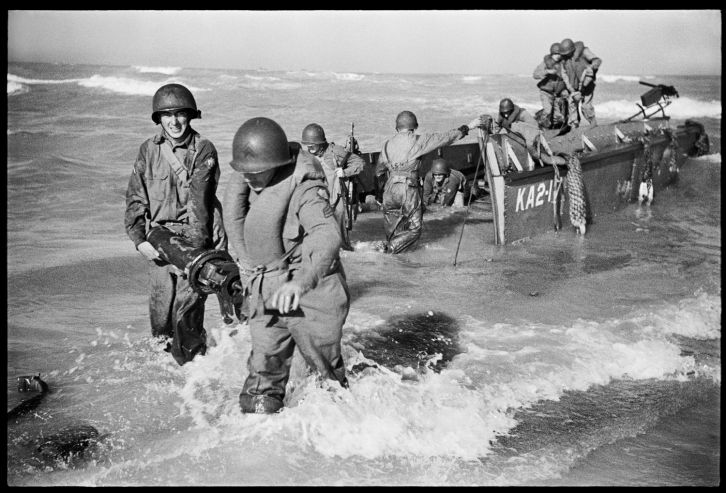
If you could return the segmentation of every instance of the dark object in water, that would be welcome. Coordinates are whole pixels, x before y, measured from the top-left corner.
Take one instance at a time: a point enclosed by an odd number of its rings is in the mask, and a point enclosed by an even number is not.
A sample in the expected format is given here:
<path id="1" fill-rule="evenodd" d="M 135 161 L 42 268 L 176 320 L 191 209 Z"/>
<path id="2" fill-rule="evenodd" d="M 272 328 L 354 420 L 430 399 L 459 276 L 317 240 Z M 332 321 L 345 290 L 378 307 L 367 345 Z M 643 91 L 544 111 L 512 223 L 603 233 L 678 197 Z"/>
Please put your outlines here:
<path id="1" fill-rule="evenodd" d="M 73 455 L 80 455 L 92 444 L 97 442 L 101 438 L 97 429 L 90 425 L 77 425 L 66 427 L 57 433 L 41 439 L 40 444 L 37 448 L 37 451 L 47 458 L 66 460 Z"/>
<path id="2" fill-rule="evenodd" d="M 40 374 L 32 376 L 21 376 L 17 377 L 18 383 L 18 392 L 37 392 L 37 394 L 24 400 L 12 409 L 8 411 L 6 419 L 14 419 L 27 413 L 37 408 L 40 403 L 49 389 L 46 383 L 40 379 Z"/>
<path id="3" fill-rule="evenodd" d="M 443 313 L 428 312 L 410 315 L 392 317 L 384 327 L 361 335 L 352 342 L 358 347 L 362 346 L 361 352 L 367 358 L 393 371 L 399 365 L 404 368 L 409 367 L 419 372 L 426 372 L 428 362 L 435 354 L 440 354 L 441 358 L 429 367 L 438 373 L 458 354 L 462 352 L 458 342 L 458 324 L 454 319 Z M 369 366 L 361 362 L 351 369 L 354 374 Z"/>

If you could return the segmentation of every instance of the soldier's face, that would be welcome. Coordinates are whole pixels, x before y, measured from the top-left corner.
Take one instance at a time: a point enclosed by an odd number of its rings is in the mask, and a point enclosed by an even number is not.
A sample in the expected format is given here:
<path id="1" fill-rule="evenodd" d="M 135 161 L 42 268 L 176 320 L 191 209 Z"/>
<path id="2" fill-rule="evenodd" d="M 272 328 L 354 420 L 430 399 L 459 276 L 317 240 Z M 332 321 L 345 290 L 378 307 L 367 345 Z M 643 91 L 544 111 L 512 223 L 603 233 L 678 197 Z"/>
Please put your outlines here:
<path id="1" fill-rule="evenodd" d="M 173 139 L 181 139 L 186 133 L 188 128 L 189 122 L 188 116 L 186 112 L 181 110 L 172 112 L 168 111 L 162 112 L 160 116 L 160 122 L 165 132 Z"/>
<path id="2" fill-rule="evenodd" d="M 306 147 L 309 153 L 317 156 L 321 156 L 323 153 L 324 149 L 324 145 L 320 144 L 306 144 Z"/>
<path id="3" fill-rule="evenodd" d="M 443 182 L 446 176 L 445 174 L 437 173 L 435 174 L 433 174 L 433 176 L 436 182 L 437 183 L 439 184 Z"/>
<path id="4" fill-rule="evenodd" d="M 259 192 L 265 188 L 270 182 L 276 171 L 276 168 L 271 169 L 257 173 L 243 173 L 243 179 L 255 192 Z"/>
<path id="5" fill-rule="evenodd" d="M 557 62 L 561 60 L 562 56 L 559 54 L 552 54 L 551 56 L 554 61 Z"/>

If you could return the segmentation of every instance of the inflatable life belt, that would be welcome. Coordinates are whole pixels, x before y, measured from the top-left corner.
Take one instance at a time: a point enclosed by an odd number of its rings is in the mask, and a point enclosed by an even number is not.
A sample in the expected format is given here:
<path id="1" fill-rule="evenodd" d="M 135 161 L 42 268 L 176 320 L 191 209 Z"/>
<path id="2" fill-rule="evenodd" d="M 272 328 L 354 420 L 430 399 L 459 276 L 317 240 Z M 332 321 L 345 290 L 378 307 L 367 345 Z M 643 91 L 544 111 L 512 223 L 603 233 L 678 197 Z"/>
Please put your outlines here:
<path id="1" fill-rule="evenodd" d="M 300 152 L 299 144 L 292 142 L 290 146 L 292 155 L 297 157 L 294 169 L 288 173 L 279 173 L 272 183 L 258 193 L 250 192 L 249 199 L 249 208 L 244 223 L 244 242 L 248 257 L 248 261 L 251 266 L 268 265 L 277 261 L 286 255 L 283 240 L 283 231 L 288 213 L 289 205 L 294 192 L 299 185 L 309 179 L 324 179 L 325 175 L 323 170 L 319 163 L 309 154 Z"/>
<path id="2" fill-rule="evenodd" d="M 502 117 L 501 112 L 498 116 L 496 121 L 499 126 L 508 130 L 512 129 L 511 128 L 511 124 L 518 119 L 522 109 L 516 105 L 514 105 L 514 109 L 507 119 Z"/>

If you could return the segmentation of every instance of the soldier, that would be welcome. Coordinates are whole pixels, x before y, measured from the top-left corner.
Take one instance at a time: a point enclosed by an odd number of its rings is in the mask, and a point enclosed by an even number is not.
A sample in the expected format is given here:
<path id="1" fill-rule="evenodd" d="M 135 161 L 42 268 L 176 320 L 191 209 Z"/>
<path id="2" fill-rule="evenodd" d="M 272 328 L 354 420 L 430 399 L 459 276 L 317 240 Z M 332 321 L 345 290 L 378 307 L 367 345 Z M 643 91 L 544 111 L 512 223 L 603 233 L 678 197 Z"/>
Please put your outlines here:
<path id="1" fill-rule="evenodd" d="M 181 366 L 206 350 L 206 333 L 203 325 L 206 296 L 194 291 L 183 273 L 176 267 L 163 261 L 158 252 L 146 237 L 152 227 L 161 226 L 184 238 L 192 247 L 226 249 L 226 236 L 222 225 L 220 208 L 216 193 L 220 173 L 215 146 L 191 127 L 190 120 L 202 117 L 191 92 L 184 86 L 177 84 L 167 84 L 158 89 L 153 98 L 151 119 L 162 128 L 158 134 L 146 140 L 141 146 L 128 185 L 126 196 L 125 229 L 139 252 L 147 259 L 155 264 L 150 271 L 151 291 L 149 306 L 152 335 L 173 338 L 167 349 Z"/>
<path id="2" fill-rule="evenodd" d="M 466 178 L 460 171 L 450 168 L 444 159 L 438 158 L 432 162 L 431 170 L 426 174 L 423 187 L 423 200 L 425 205 L 437 204 L 445 206 L 453 206 L 456 200 L 458 206 L 463 205 L 463 195 L 466 185 Z"/>
<path id="3" fill-rule="evenodd" d="M 301 141 L 309 153 L 313 155 L 321 164 L 327 180 L 331 204 L 335 212 L 335 216 L 340 226 L 343 243 L 342 248 L 346 250 L 352 251 L 348 236 L 348 231 L 345 226 L 346 220 L 353 220 L 346 217 L 345 200 L 340 196 L 347 192 L 348 187 L 353 186 L 352 180 L 364 169 L 365 161 L 357 154 L 347 152 L 345 148 L 337 145 L 333 142 L 328 143 L 323 128 L 315 123 L 311 123 L 303 129 Z M 341 180 L 346 182 L 344 190 Z"/>
<path id="4" fill-rule="evenodd" d="M 570 95 L 563 79 L 563 68 L 560 62 L 561 58 L 560 52 L 561 48 L 560 43 L 553 43 L 550 48 L 550 53 L 544 57 L 543 61 L 535 69 L 533 73 L 533 78 L 539 81 L 537 85 L 540 91 L 540 97 L 542 104 L 542 110 L 536 115 L 536 119 L 541 123 L 546 123 L 546 128 L 553 128 L 557 125 L 561 125 L 565 123 L 565 117 L 559 103 L 560 98 L 566 98 Z"/>
<path id="5" fill-rule="evenodd" d="M 247 363 L 249 374 L 238 397 L 242 413 L 274 413 L 282 409 L 294 350 L 296 345 L 308 365 L 323 377 L 335 380 L 344 387 L 348 385 L 341 350 L 342 327 L 348 314 L 350 297 L 339 255 L 341 244 L 340 230 L 331 207 L 324 173 L 319 163 L 296 143 L 289 143 L 283 129 L 271 119 L 259 117 L 249 120 L 239 127 L 233 139 L 231 167 L 235 170 L 226 189 L 224 215 L 230 240 L 242 277 L 246 277 L 252 350 Z"/>
<path id="6" fill-rule="evenodd" d="M 409 248 L 420 238 L 422 226 L 421 187 L 419 171 L 422 156 L 438 148 L 452 143 L 466 136 L 470 130 L 478 127 L 483 123 L 478 116 L 468 124 L 444 133 L 415 134 L 418 124 L 416 117 L 411 111 L 402 111 L 396 118 L 396 134 L 383 144 L 376 169 L 376 174 L 379 179 L 388 174 L 382 196 L 382 206 L 386 239 L 377 244 L 376 249 L 389 253 L 399 253 Z"/>
<path id="7" fill-rule="evenodd" d="M 564 80 L 570 93 L 568 123 L 572 127 L 578 127 L 581 123 L 580 112 L 591 127 L 596 125 L 595 111 L 592 103 L 594 95 L 596 75 L 603 61 L 591 52 L 582 41 L 574 42 L 567 37 L 561 43 L 562 63 L 565 75 Z"/>

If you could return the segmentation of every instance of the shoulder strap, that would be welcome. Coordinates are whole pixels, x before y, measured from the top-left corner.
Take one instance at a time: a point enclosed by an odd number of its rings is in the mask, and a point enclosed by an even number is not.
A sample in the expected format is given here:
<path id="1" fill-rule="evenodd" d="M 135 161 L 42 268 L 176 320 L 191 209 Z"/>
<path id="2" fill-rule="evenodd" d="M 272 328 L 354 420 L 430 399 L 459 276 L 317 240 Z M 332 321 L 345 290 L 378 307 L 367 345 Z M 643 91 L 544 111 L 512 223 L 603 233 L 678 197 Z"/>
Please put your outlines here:
<path id="1" fill-rule="evenodd" d="M 162 152 L 172 168 L 176 175 L 184 182 L 188 181 L 188 172 L 182 165 L 174 154 L 171 148 L 164 141 L 160 145 Z"/>

